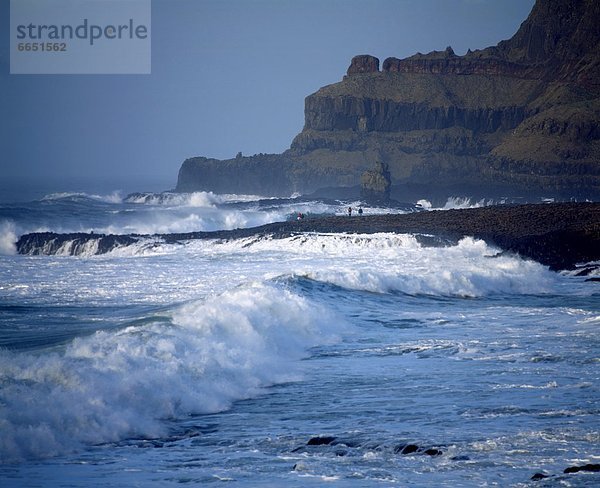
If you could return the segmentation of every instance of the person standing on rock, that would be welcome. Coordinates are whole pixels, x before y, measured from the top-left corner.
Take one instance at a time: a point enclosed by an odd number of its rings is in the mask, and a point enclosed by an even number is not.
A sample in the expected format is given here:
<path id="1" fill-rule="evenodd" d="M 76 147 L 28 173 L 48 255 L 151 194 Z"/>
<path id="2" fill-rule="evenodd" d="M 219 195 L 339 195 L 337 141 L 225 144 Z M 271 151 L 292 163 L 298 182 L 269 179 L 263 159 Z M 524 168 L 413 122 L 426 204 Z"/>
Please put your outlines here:
<path id="1" fill-rule="evenodd" d="M 351 217 L 352 213 L 352 207 L 348 207 L 348 216 Z"/>
<path id="2" fill-rule="evenodd" d="M 363 212 L 363 211 L 362 207 L 359 207 L 358 212 L 359 216 L 362 216 Z"/>

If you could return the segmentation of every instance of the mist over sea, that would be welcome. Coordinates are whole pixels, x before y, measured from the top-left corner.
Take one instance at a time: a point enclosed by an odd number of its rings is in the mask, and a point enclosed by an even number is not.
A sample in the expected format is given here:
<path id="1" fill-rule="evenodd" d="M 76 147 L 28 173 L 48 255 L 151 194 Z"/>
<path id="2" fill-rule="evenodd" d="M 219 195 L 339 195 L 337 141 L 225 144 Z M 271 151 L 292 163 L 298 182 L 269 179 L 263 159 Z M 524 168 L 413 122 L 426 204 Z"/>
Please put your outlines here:
<path id="1" fill-rule="evenodd" d="M 0 486 L 169 486 L 218 482 L 249 486 L 526 486 L 535 473 L 546 473 L 548 486 L 598 486 L 598 473 L 563 474 L 566 467 L 599 462 L 599 364 L 600 288 L 571 272 L 558 273 L 469 237 L 445 247 L 427 247 L 412 235 L 303 234 L 285 238 L 206 239 L 169 244 L 151 237 L 98 256 L 90 246 L 73 255 L 68 243 L 52 255 L 17 255 L 15 241 L 28 232 L 148 234 L 218 230 L 257 226 L 271 222 L 345 213 L 360 202 L 195 193 L 135 193 L 99 190 L 49 192 L 16 198 L 4 192 L 0 208 Z M 444 208 L 479 206 L 490 202 L 450 199 Z M 365 216 L 399 209 L 363 207 Z M 415 210 L 431 211 L 429 202 L 421 201 Z"/>

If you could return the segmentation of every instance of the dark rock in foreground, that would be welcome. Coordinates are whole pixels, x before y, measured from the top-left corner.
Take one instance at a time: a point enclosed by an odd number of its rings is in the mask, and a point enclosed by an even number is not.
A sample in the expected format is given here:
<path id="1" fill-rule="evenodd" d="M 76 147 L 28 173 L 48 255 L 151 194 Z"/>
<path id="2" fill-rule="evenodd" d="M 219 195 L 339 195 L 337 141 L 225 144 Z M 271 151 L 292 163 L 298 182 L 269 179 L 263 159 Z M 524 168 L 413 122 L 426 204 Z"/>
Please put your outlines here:
<path id="1" fill-rule="evenodd" d="M 48 232 L 34 233 L 21 236 L 16 245 L 19 254 L 34 255 L 77 255 L 84 254 L 86 251 L 92 254 L 105 254 L 119 247 L 127 246 L 135 243 L 139 240 L 134 236 L 126 235 L 111 235 L 79 233 L 60 234 Z"/>
<path id="2" fill-rule="evenodd" d="M 166 243 L 175 243 L 195 239 L 231 239 L 268 236 L 282 238 L 301 233 L 361 233 L 368 234 L 384 232 L 434 235 L 445 240 L 455 241 L 465 236 L 470 236 L 481 239 L 502 249 L 538 261 L 554 270 L 573 269 L 576 264 L 600 260 L 600 203 L 557 203 L 549 204 L 502 206 L 493 206 L 471 209 L 436 211 L 354 217 L 338 216 L 274 223 L 253 228 L 211 232 L 197 232 L 148 236 L 111 236 L 88 234 L 66 234 L 36 233 L 23 235 L 16 244 L 19 254 L 55 254 L 57 249 L 68 250 L 80 249 L 87 242 L 98 241 L 97 254 L 101 254 L 123 245 L 128 245 L 152 237 Z M 77 246 L 69 244 L 76 239 Z"/>
<path id="3" fill-rule="evenodd" d="M 320 437 L 314 437 L 310 439 L 307 443 L 307 445 L 311 446 L 328 445 L 332 443 L 336 440 L 336 437 L 330 436 L 322 436 Z"/>
<path id="4" fill-rule="evenodd" d="M 423 454 L 434 457 L 443 455 L 443 451 L 440 449 L 432 447 L 423 447 L 413 444 L 401 444 L 394 447 L 394 453 L 404 455 L 419 454 Z"/>
<path id="5" fill-rule="evenodd" d="M 397 453 L 404 455 L 407 455 L 415 453 L 420 449 L 417 445 L 412 444 L 404 445 L 406 444 L 401 444 L 394 449 L 394 452 Z"/>
<path id="6" fill-rule="evenodd" d="M 548 478 L 550 476 L 543 473 L 537 472 L 539 473 L 535 473 L 530 479 L 533 481 L 537 481 Z"/>
<path id="7" fill-rule="evenodd" d="M 600 472 L 600 464 L 587 464 L 580 466 L 571 466 L 564 469 L 563 474 L 570 474 L 584 472 L 595 473 Z M 549 475 L 545 473 L 537 472 L 530 479 L 533 481 L 539 481 L 544 479 L 551 478 L 555 477 L 557 475 Z"/>

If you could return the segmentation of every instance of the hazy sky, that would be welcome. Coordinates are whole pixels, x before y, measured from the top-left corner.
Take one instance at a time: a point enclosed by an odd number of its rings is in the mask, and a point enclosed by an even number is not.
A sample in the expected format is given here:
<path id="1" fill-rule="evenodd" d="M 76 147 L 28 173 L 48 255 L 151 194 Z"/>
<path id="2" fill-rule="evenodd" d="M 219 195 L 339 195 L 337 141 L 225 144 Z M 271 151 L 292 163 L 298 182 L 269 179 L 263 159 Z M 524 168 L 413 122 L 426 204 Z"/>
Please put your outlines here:
<path id="1" fill-rule="evenodd" d="M 302 129 L 304 98 L 321 87 L 341 80 L 354 54 L 373 54 L 382 61 L 389 56 L 403 57 L 452 45 L 457 54 L 491 45 L 512 36 L 530 11 L 535 0 L 152 0 L 152 75 L 9 75 L 9 0 L 0 0 L 1 41 L 0 47 L 0 175 L 2 187 L 43 182 L 56 185 L 56 190 L 66 190 L 72 180 L 102 182 L 117 187 L 122 181 L 139 190 L 154 180 L 165 189 L 174 187 L 179 167 L 185 158 L 198 155 L 222 158 L 233 157 L 239 151 L 247 155 L 262 152 L 280 152 L 288 148 L 293 137 Z"/>

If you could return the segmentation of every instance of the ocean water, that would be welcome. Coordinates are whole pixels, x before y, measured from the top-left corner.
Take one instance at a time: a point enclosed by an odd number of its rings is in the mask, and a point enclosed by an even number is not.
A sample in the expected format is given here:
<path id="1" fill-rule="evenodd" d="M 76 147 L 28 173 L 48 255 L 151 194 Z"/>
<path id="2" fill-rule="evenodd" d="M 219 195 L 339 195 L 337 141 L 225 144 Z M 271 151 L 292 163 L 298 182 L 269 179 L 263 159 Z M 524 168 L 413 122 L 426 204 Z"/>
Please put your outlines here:
<path id="1" fill-rule="evenodd" d="M 293 218 L 300 211 L 308 216 L 344 213 L 349 203 L 200 193 L 182 194 L 95 195 L 73 193 L 48 195 L 37 201 L 0 204 L 0 486 L 161 486 L 218 484 L 245 486 L 599 486 L 600 473 L 563 474 L 565 467 L 600 463 L 600 342 L 600 286 L 570 273 L 555 273 L 536 263 L 503 253 L 482 241 L 466 238 L 449 247 L 425 247 L 412 235 L 305 234 L 284 239 L 203 240 L 169 244 L 147 241 L 99 255 L 84 250 L 78 256 L 16 256 L 14 243 L 21 234 L 31 231 L 141 233 L 228 229 Z M 486 204 L 453 200 L 446 207 Z M 529 481 L 538 471 L 550 477 L 540 482 Z M 364 208 L 366 214 L 397 210 Z"/>

